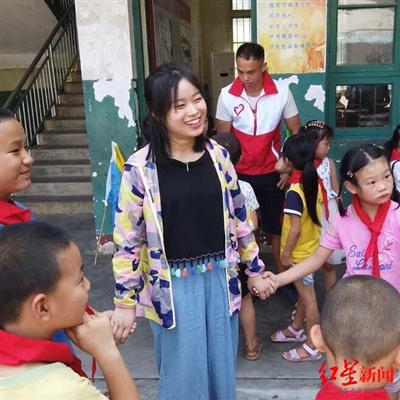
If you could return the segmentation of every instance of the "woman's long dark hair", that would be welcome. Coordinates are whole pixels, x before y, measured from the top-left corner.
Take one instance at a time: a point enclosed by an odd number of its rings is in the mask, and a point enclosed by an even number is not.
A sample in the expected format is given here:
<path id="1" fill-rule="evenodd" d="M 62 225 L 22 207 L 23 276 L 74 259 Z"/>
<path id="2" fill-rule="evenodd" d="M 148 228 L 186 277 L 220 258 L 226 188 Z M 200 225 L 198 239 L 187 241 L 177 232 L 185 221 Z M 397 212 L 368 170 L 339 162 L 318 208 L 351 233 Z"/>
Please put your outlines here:
<path id="1" fill-rule="evenodd" d="M 300 183 L 304 192 L 307 209 L 312 221 L 317 225 L 321 226 L 318 216 L 317 209 L 318 187 L 318 175 L 314 164 L 315 156 L 315 144 L 313 140 L 305 136 L 293 135 L 286 140 L 282 152 L 282 156 L 288 159 L 296 170 L 304 171 Z"/>
<path id="2" fill-rule="evenodd" d="M 396 149 L 397 147 L 400 143 L 400 125 L 398 125 L 395 129 L 393 133 L 391 138 L 384 144 L 385 152 L 386 157 L 390 160 L 390 159 L 393 149 Z"/>
<path id="3" fill-rule="evenodd" d="M 142 132 L 150 144 L 149 156 L 151 153 L 159 163 L 166 163 L 170 161 L 170 140 L 165 123 L 166 116 L 173 106 L 177 98 L 178 87 L 181 80 L 185 79 L 198 89 L 203 97 L 204 97 L 200 84 L 191 69 L 187 67 L 173 63 L 167 63 L 160 66 L 152 73 L 147 78 L 145 82 L 145 97 L 148 109 L 148 112 L 142 123 Z M 202 134 L 195 138 L 194 149 L 195 152 L 200 152 L 204 150 L 205 144 L 208 140 L 205 135 Z"/>
<path id="4" fill-rule="evenodd" d="M 338 197 L 338 202 L 339 212 L 341 216 L 346 215 L 347 207 L 345 207 L 342 201 L 341 196 L 344 184 L 347 181 L 351 183 L 355 186 L 359 186 L 356 174 L 359 171 L 372 161 L 382 158 L 388 162 L 388 160 L 385 155 L 385 150 L 373 144 L 364 144 L 352 148 L 346 152 L 341 162 L 339 170 L 341 179 Z M 393 193 L 392 197 L 394 201 L 399 202 L 400 199 L 397 191 L 393 189 Z"/>

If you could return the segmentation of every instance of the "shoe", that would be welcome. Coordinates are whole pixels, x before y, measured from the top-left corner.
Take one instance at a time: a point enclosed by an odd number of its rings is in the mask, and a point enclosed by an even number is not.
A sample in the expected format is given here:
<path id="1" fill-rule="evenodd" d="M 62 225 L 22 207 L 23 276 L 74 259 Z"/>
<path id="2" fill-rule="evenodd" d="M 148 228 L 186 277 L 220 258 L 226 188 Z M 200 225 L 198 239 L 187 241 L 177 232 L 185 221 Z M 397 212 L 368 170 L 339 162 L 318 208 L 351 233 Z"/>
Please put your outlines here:
<path id="1" fill-rule="evenodd" d="M 271 340 L 271 341 L 276 343 L 295 342 L 306 342 L 307 340 L 307 335 L 304 334 L 304 328 L 299 331 L 294 330 L 292 326 L 290 325 L 286 328 L 295 336 L 293 337 L 287 337 L 283 332 L 283 330 L 278 330 L 275 334 L 271 336 Z M 274 340 L 272 337 L 272 336 L 275 336 Z"/>
<path id="2" fill-rule="evenodd" d="M 279 289 L 287 300 L 294 304 L 298 301 L 298 295 L 297 291 L 294 286 L 290 284 L 291 285 L 287 285 L 283 286 Z"/>
<path id="3" fill-rule="evenodd" d="M 260 355 L 263 345 L 263 343 L 260 338 L 256 337 L 257 344 L 254 348 L 250 349 L 246 346 L 246 349 L 245 358 L 250 361 L 254 361 L 258 359 Z"/>
<path id="4" fill-rule="evenodd" d="M 292 349 L 287 352 L 283 353 L 283 358 L 288 361 L 293 362 L 300 362 L 317 361 L 321 359 L 322 357 L 321 353 L 316 349 L 313 349 L 309 347 L 305 342 L 302 346 L 306 351 L 309 355 L 309 357 L 304 358 L 300 357 L 297 351 L 297 349 Z"/>

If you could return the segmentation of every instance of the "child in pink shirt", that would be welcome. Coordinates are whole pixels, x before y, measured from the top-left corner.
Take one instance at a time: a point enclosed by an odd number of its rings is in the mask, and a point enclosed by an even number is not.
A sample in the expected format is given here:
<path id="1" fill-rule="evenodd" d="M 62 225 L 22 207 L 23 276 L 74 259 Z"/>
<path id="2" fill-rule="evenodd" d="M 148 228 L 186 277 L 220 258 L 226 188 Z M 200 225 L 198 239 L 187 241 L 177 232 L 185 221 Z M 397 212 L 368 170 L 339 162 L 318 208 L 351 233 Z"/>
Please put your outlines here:
<path id="1" fill-rule="evenodd" d="M 400 209 L 397 197 L 397 191 L 393 192 L 393 178 L 390 171 L 388 161 L 382 149 L 371 144 L 364 144 L 349 150 L 345 155 L 340 166 L 341 186 L 345 186 L 352 195 L 352 205 L 346 209 L 339 199 L 339 210 L 340 214 L 335 217 L 332 224 L 320 241 L 320 245 L 313 255 L 299 262 L 296 267 L 275 276 L 269 271 L 264 273 L 264 278 L 270 278 L 279 287 L 302 278 L 319 269 L 327 260 L 334 250 L 343 249 L 346 254 L 346 271 L 345 276 L 356 275 L 374 275 L 387 281 L 400 291 Z M 391 399 L 397 399 L 400 391 L 400 373 L 396 373 L 395 382 L 386 387 Z"/>

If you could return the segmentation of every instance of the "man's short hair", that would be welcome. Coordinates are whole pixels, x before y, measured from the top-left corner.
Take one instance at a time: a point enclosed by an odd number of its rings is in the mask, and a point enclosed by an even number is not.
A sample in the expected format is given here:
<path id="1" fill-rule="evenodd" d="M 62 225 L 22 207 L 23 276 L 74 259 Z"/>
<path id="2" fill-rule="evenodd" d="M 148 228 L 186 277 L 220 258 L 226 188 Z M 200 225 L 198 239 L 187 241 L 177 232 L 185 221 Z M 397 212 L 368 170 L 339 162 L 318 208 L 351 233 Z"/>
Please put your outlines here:
<path id="1" fill-rule="evenodd" d="M 360 275 L 347 277 L 338 281 L 327 294 L 321 315 L 321 325 L 322 335 L 327 346 L 334 356 L 343 358 L 347 360 L 357 359 L 360 364 L 366 367 L 376 366 L 376 362 L 387 356 L 400 345 L 400 294 L 392 285 L 382 279 L 371 276 Z"/>
<path id="2" fill-rule="evenodd" d="M 260 45 L 256 43 L 246 42 L 248 43 L 243 43 L 237 50 L 236 55 L 236 59 L 240 57 L 244 59 L 244 60 L 248 60 L 253 59 L 257 61 L 264 61 L 265 57 L 265 55 L 264 48 Z"/>
<path id="3" fill-rule="evenodd" d="M 223 132 L 213 136 L 212 139 L 227 150 L 230 156 L 231 161 L 233 165 L 236 165 L 240 159 L 242 154 L 240 142 L 234 134 L 227 132 Z"/>
<path id="4" fill-rule="evenodd" d="M 18 321 L 23 303 L 32 295 L 42 293 L 50 293 L 55 289 L 62 272 L 60 268 L 58 257 L 60 253 L 71 245 L 71 238 L 64 230 L 44 222 L 27 222 L 6 226 L 0 229 L 0 328 L 4 328 L 5 324 Z"/>

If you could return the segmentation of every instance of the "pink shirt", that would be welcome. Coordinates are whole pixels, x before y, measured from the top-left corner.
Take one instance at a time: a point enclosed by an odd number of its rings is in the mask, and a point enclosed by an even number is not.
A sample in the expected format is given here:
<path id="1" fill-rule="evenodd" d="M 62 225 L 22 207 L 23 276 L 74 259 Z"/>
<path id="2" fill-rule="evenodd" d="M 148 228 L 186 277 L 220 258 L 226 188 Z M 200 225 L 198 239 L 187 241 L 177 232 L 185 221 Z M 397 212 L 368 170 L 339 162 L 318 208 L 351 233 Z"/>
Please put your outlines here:
<path id="1" fill-rule="evenodd" d="M 344 276 L 357 275 L 372 275 L 372 258 L 369 259 L 364 269 L 364 254 L 370 240 L 371 234 L 365 225 L 354 215 L 352 207 L 348 207 L 346 216 L 342 217 L 338 214 L 334 217 L 332 224 L 329 229 L 321 238 L 320 245 L 326 248 L 334 250 L 343 249 L 346 254 L 346 264 L 347 268 Z M 400 206 L 393 201 L 390 208 L 378 239 L 379 258 L 380 266 L 380 277 L 392 284 L 400 293 Z"/>

